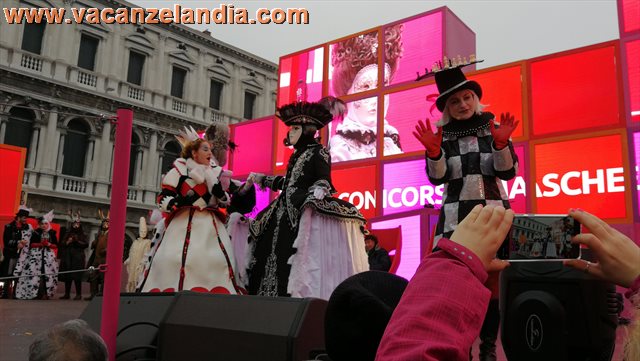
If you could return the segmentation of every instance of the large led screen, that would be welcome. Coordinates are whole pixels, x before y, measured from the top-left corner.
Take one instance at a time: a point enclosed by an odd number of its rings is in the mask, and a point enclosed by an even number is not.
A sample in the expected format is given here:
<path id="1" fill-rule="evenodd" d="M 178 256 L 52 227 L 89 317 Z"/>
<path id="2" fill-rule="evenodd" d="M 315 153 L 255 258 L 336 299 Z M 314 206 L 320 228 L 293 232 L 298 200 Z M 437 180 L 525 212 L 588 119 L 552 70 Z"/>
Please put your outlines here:
<path id="1" fill-rule="evenodd" d="M 401 260 L 396 274 L 407 279 L 411 279 L 415 272 L 420 262 L 421 252 L 421 237 L 427 232 L 422 232 L 420 215 L 413 215 L 411 216 L 375 222 L 370 225 L 371 229 L 384 229 L 395 228 L 401 226 L 402 241 L 401 256 Z M 399 255 L 396 251 L 396 257 Z"/>
<path id="2" fill-rule="evenodd" d="M 347 114 L 341 121 L 335 120 L 328 125 L 329 135 L 329 146 L 332 162 L 336 163 L 350 160 L 365 159 L 375 157 L 377 152 L 378 104 L 378 97 L 372 97 L 353 101 L 347 103 Z"/>
<path id="3" fill-rule="evenodd" d="M 563 141 L 551 143 L 533 145 L 532 157 L 534 162 L 536 189 L 535 209 L 537 213 L 548 214 L 565 214 L 569 208 L 581 208 L 605 219 L 615 218 L 620 219 L 628 217 L 628 213 L 626 200 L 630 198 L 630 191 L 625 186 L 628 182 L 626 178 L 630 173 L 625 167 L 624 149 L 621 143 L 626 141 L 626 137 L 618 134 Z"/>
<path id="4" fill-rule="evenodd" d="M 386 156 L 409 152 L 424 151 L 424 147 L 412 134 L 415 130 L 418 120 L 429 121 L 434 132 L 436 128 L 435 125 L 441 117 L 441 113 L 435 108 L 435 99 L 438 93 L 435 83 L 424 86 L 408 90 L 385 95 L 385 143 L 393 143 L 393 134 L 397 134 L 399 146 L 395 147 L 386 146 L 383 154 Z"/>
<path id="5" fill-rule="evenodd" d="M 563 55 L 562 54 L 531 62 L 531 95 L 533 134 L 539 135 L 620 124 L 620 120 L 618 79 L 617 75 L 616 54 L 614 45 Z"/>
<path id="6" fill-rule="evenodd" d="M 329 64 L 329 94 L 333 96 L 340 97 L 345 95 L 358 93 L 371 90 L 378 88 L 378 30 L 355 36 L 330 45 Z M 392 68 L 386 68 L 384 74 L 386 83 L 388 83 Z M 388 47 L 394 46 L 390 43 Z"/>
<path id="7" fill-rule="evenodd" d="M 635 40 L 624 43 L 626 56 L 626 78 L 628 82 L 628 92 L 631 120 L 634 122 L 640 122 L 640 40 Z"/>
<path id="8" fill-rule="evenodd" d="M 323 83 L 324 47 L 320 47 L 310 51 L 280 59 L 279 74 L 278 101 L 278 106 L 282 106 L 286 104 L 298 101 L 317 101 L 322 97 Z"/>
<path id="9" fill-rule="evenodd" d="M 251 172 L 268 173 L 272 173 L 271 160 L 273 141 L 273 123 L 276 118 L 265 118 L 267 119 L 242 123 L 232 126 L 233 131 L 232 140 L 237 146 L 235 150 L 231 153 L 232 161 L 232 169 L 235 177 L 247 175 Z"/>
<path id="10" fill-rule="evenodd" d="M 384 55 L 385 63 L 389 64 L 391 71 L 391 84 L 416 80 L 416 73 L 424 73 L 424 68 L 443 58 L 443 13 L 439 11 L 403 23 L 385 28 L 385 40 L 386 46 Z"/>
<path id="11" fill-rule="evenodd" d="M 481 73 L 469 77 L 469 79 L 477 81 L 480 85 L 482 89 L 482 96 L 481 103 L 486 105 L 485 111 L 493 113 L 498 121 L 500 120 L 500 115 L 507 112 L 514 116 L 516 120 L 521 121 L 512 134 L 512 138 L 518 138 L 522 136 L 524 124 L 522 98 L 523 100 L 522 87 L 522 79 L 524 75 L 521 70 L 523 68 L 519 65 L 515 66 Z"/>
<path id="12" fill-rule="evenodd" d="M 365 218 L 371 218 L 376 216 L 376 196 L 377 168 L 374 164 L 373 165 L 365 166 L 335 170 L 332 171 L 332 182 L 337 191 L 336 197 L 342 199 L 351 203 L 358 208 Z"/>
<path id="13" fill-rule="evenodd" d="M 637 198 L 638 203 L 637 204 L 639 208 L 637 211 L 640 216 L 640 171 L 639 167 L 640 161 L 640 132 L 635 132 L 637 133 L 633 133 L 634 147 L 634 172 L 636 188 Z"/>

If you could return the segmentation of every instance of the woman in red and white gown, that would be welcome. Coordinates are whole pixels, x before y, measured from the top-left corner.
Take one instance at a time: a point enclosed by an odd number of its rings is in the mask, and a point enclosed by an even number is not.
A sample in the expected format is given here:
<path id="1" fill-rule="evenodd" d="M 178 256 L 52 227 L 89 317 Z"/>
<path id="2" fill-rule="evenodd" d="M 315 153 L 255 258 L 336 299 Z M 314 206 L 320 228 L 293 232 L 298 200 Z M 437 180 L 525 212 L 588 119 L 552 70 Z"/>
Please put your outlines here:
<path id="1" fill-rule="evenodd" d="M 212 155 L 210 144 L 201 138 L 192 129 L 186 131 L 179 139 L 183 145 L 181 157 L 174 162 L 173 167 L 163 178 L 162 191 L 157 200 L 161 210 L 169 213 L 164 222 L 164 232 L 157 232 L 139 288 L 143 292 L 175 292 L 185 290 L 226 294 L 239 294 L 246 293 L 237 279 L 234 255 L 231 242 L 225 226 L 226 214 L 221 208 L 229 204 L 229 196 L 223 189 L 221 179 L 224 173 L 221 166 L 211 166 Z"/>

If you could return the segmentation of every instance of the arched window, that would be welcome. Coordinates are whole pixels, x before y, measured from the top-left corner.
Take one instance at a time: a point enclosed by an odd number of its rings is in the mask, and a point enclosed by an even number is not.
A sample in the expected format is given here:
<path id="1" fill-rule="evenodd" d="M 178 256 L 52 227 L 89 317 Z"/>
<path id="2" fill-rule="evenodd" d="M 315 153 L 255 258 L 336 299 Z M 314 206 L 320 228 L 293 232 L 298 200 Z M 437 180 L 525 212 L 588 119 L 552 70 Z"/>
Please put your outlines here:
<path id="1" fill-rule="evenodd" d="M 24 159 L 29 159 L 30 144 L 33 130 L 33 126 L 35 119 L 35 115 L 33 111 L 25 108 L 13 107 L 9 112 L 9 119 L 6 128 L 3 142 L 6 144 L 27 148 L 27 157 Z"/>
<path id="2" fill-rule="evenodd" d="M 89 133 L 89 129 L 87 125 L 84 121 L 77 119 L 73 119 L 68 123 L 67 132 L 64 143 L 62 174 L 80 177 L 84 177 L 85 163 Z"/>
<path id="3" fill-rule="evenodd" d="M 129 176 L 128 185 L 133 185 L 136 179 L 136 175 L 138 155 L 138 150 L 140 145 L 140 141 L 138 136 L 134 133 L 132 133 L 131 146 L 130 153 Z"/>
<path id="4" fill-rule="evenodd" d="M 181 148 L 179 144 L 173 141 L 170 141 L 165 145 L 164 150 L 164 154 L 162 162 L 162 174 L 166 174 L 170 170 L 172 166 L 174 161 L 180 156 Z"/>

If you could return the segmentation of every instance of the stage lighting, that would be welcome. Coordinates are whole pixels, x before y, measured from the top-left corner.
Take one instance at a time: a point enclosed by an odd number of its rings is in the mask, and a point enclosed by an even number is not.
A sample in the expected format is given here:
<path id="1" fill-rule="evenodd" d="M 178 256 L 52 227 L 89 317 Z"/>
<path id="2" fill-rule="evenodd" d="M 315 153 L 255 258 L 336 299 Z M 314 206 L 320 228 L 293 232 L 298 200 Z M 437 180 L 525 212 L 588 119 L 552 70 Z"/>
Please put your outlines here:
<path id="1" fill-rule="evenodd" d="M 564 266 L 561 262 L 550 262 L 514 262 L 502 272 L 500 282 L 501 337 L 504 350 L 509 361 L 610 361 L 613 354 L 619 315 L 622 305 L 617 296 L 613 284 L 599 280 L 584 272 Z"/>

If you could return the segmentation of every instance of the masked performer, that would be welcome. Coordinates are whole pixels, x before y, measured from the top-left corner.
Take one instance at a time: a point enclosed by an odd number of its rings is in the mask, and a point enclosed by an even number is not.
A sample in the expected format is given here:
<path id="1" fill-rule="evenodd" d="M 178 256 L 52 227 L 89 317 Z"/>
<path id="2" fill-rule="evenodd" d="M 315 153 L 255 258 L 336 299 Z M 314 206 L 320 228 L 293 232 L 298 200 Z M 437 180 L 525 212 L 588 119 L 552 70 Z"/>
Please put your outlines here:
<path id="1" fill-rule="evenodd" d="M 321 145 L 315 137 L 316 132 L 330 122 L 335 114 L 344 112 L 344 103 L 334 98 L 326 98 L 317 103 L 299 102 L 283 106 L 277 110 L 276 115 L 289 129 L 285 143 L 293 146 L 295 150 L 289 160 L 285 176 L 256 176 L 256 182 L 275 191 L 282 191 L 276 200 L 260 213 L 250 225 L 250 235 L 255 247 L 250 276 L 249 290 L 251 294 L 270 296 L 318 297 L 327 299 L 338 284 L 353 274 L 368 270 L 368 261 L 364 246 L 364 235 L 360 228 L 365 222 L 364 218 L 352 204 L 330 196 L 335 190 L 331 182 L 331 160 L 328 150 Z"/>
<path id="2" fill-rule="evenodd" d="M 33 299 L 35 298 L 46 299 L 52 298 L 55 294 L 57 286 L 57 280 L 58 265 L 55 252 L 58 243 L 55 231 L 52 230 L 50 224 L 53 218 L 53 211 L 51 211 L 38 219 L 39 228 L 34 230 L 28 242 L 24 243 L 18 263 L 14 272 L 14 276 L 27 276 L 34 275 L 31 277 L 21 277 L 18 282 L 16 289 L 16 298 L 21 299 Z"/>

